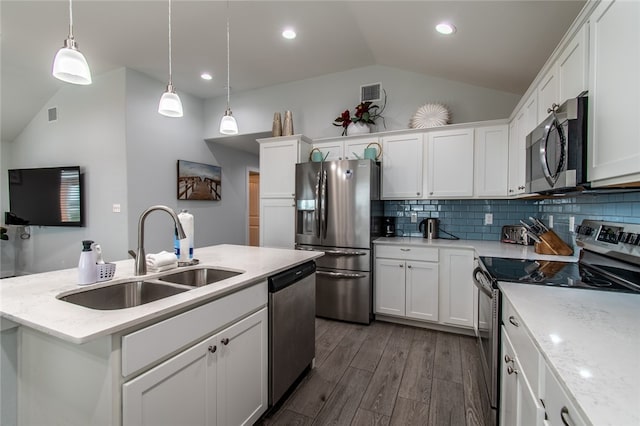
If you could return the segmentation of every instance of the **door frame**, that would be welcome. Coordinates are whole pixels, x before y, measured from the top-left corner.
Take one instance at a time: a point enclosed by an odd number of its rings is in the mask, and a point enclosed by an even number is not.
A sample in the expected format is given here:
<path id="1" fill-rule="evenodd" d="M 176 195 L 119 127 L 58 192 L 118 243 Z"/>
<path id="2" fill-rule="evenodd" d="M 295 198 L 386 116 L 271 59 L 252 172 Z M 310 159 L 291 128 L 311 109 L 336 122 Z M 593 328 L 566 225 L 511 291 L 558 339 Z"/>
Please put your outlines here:
<path id="1" fill-rule="evenodd" d="M 245 175 L 246 179 L 246 189 L 245 212 L 245 245 L 249 245 L 250 241 L 249 224 L 249 216 L 250 210 L 249 212 L 250 194 L 250 174 L 255 173 L 260 174 L 260 169 L 255 167 L 247 166 Z"/>

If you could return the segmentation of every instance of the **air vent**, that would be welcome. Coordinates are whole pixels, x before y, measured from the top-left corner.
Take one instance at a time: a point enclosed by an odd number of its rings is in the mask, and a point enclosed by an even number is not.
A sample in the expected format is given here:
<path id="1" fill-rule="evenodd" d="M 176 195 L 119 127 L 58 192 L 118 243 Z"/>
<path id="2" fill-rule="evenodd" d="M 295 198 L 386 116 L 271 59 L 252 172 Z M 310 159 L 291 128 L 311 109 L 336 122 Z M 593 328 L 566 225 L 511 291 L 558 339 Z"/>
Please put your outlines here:
<path id="1" fill-rule="evenodd" d="M 48 122 L 53 122 L 57 121 L 57 107 L 53 107 L 48 109 Z"/>
<path id="2" fill-rule="evenodd" d="M 381 83 L 374 83 L 376 84 L 362 85 L 360 91 L 360 96 L 361 102 L 372 101 L 370 102 L 381 101 Z"/>

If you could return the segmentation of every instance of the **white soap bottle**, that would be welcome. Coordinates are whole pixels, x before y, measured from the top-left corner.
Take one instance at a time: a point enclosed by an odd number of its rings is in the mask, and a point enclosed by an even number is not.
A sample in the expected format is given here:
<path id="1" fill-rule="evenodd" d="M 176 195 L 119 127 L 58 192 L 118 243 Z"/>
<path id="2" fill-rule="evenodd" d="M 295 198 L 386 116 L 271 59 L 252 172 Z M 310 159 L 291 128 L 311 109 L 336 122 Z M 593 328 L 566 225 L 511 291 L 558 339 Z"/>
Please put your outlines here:
<path id="1" fill-rule="evenodd" d="M 78 267 L 78 285 L 86 285 L 94 283 L 97 281 L 97 270 L 95 253 L 92 249 L 92 245 L 95 241 L 87 240 L 82 241 L 83 248 L 80 257 Z"/>
<path id="2" fill-rule="evenodd" d="M 194 248 L 194 216 L 185 209 L 183 209 L 178 215 L 181 224 L 186 235 L 186 238 L 181 240 L 177 240 L 177 244 L 179 245 L 178 249 L 176 253 L 180 262 L 188 262 L 193 260 Z"/>

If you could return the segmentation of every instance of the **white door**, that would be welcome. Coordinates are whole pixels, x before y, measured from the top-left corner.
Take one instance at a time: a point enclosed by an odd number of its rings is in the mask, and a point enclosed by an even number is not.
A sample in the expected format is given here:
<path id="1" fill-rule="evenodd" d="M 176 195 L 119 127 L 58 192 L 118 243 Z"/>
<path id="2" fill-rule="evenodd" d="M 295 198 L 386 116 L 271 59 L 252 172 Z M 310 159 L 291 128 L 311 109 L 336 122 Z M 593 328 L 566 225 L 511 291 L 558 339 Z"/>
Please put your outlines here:
<path id="1" fill-rule="evenodd" d="M 475 129 L 475 159 L 474 157 L 475 170 L 474 195 L 482 197 L 485 196 L 506 196 L 509 176 L 508 170 L 509 152 L 509 130 L 507 125 L 499 125 L 501 126 L 483 127 Z"/>
<path id="2" fill-rule="evenodd" d="M 637 121 L 640 116 L 640 50 L 639 46 L 640 34 L 640 1 L 602 1 L 591 15 L 590 40 L 590 63 L 589 112 L 590 134 L 588 176 L 590 182 L 640 173 L 640 126 Z M 615 183 L 634 180 L 630 177 Z"/>
<path id="3" fill-rule="evenodd" d="M 344 153 L 343 151 L 344 147 L 344 143 L 341 141 L 336 141 L 334 142 L 325 142 L 313 144 L 313 148 L 319 149 L 323 157 L 324 161 L 329 161 L 340 160 L 344 159 Z"/>
<path id="4" fill-rule="evenodd" d="M 511 196 L 520 194 L 525 192 L 526 188 L 526 139 L 521 137 L 520 127 L 524 126 L 524 113 L 521 109 L 509 125 L 509 161 L 508 171 L 509 175 L 508 182 L 508 195 Z"/>
<path id="5" fill-rule="evenodd" d="M 123 385 L 123 426 L 194 425 L 216 425 L 216 377 L 217 351 L 208 350 L 216 346 L 215 337 L 198 344 Z"/>
<path id="6" fill-rule="evenodd" d="M 411 261 L 406 263 L 406 317 L 432 321 L 438 321 L 438 292 L 439 284 L 438 263 L 432 262 Z"/>
<path id="7" fill-rule="evenodd" d="M 298 140 L 295 139 L 280 141 L 266 142 L 260 143 L 260 171 L 261 175 L 260 198 L 278 198 L 295 197 L 295 165 L 298 161 Z"/>
<path id="8" fill-rule="evenodd" d="M 473 195 L 474 139 L 474 129 L 459 129 L 457 130 L 435 131 L 427 134 L 427 148 L 426 152 L 427 176 L 426 182 L 427 194 L 428 198 L 449 197 L 467 197 Z"/>
<path id="9" fill-rule="evenodd" d="M 398 316 L 405 316 L 405 262 L 401 260 L 376 258 L 375 263 L 375 313 L 388 314 Z"/>
<path id="10" fill-rule="evenodd" d="M 475 287 L 472 280 L 474 253 L 472 250 L 442 249 L 440 253 L 440 298 L 441 304 L 440 321 L 447 324 L 471 328 L 474 326 L 474 295 Z"/>
<path id="11" fill-rule="evenodd" d="M 559 57 L 558 62 L 558 87 L 560 103 L 577 96 L 588 88 L 588 24 L 585 24 L 575 35 L 573 39 L 569 42 Z"/>
<path id="12" fill-rule="evenodd" d="M 231 326 L 217 335 L 220 343 L 220 352 L 218 356 L 218 382 L 217 386 L 218 404 L 217 421 L 218 425 L 253 425 L 267 408 L 268 398 L 267 392 L 268 388 L 268 330 L 267 307 Z"/>
<path id="13" fill-rule="evenodd" d="M 260 246 L 268 247 L 294 249 L 295 243 L 295 203 L 293 198 L 277 199 L 265 198 L 261 199 L 260 220 Z"/>
<path id="14" fill-rule="evenodd" d="M 560 104 L 561 102 L 558 98 L 558 94 L 557 61 L 545 75 L 541 80 L 538 86 L 538 120 L 541 121 L 552 112 L 547 111 L 552 108 L 553 104 Z"/>
<path id="15" fill-rule="evenodd" d="M 346 159 L 364 159 L 364 150 L 370 145 L 370 147 L 375 148 L 380 155 L 381 146 L 378 145 L 379 142 L 378 137 L 368 136 L 366 137 L 350 138 L 344 141 L 344 155 Z M 382 161 L 381 155 L 378 161 Z"/>
<path id="16" fill-rule="evenodd" d="M 410 135 L 394 136 L 382 137 L 382 144 L 384 160 L 382 162 L 382 198 L 412 198 L 414 199 L 422 197 L 422 181 L 423 177 L 422 173 L 423 163 L 423 134 L 412 134 Z"/>

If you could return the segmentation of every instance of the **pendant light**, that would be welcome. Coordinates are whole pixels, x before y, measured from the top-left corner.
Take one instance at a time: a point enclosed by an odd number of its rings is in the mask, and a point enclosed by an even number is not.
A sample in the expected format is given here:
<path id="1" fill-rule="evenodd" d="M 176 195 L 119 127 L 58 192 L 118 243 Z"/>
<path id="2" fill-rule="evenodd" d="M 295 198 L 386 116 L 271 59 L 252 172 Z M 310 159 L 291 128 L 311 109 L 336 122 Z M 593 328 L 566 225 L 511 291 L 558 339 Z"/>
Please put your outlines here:
<path id="1" fill-rule="evenodd" d="M 78 49 L 73 34 L 73 23 L 72 0 L 69 0 L 69 33 L 67 38 L 64 42 L 63 47 L 59 49 L 55 56 L 52 71 L 53 76 L 63 81 L 74 84 L 83 85 L 88 85 L 92 83 L 91 73 L 87 62 L 84 56 Z"/>
<path id="2" fill-rule="evenodd" d="M 169 20 L 168 18 L 169 26 L 168 36 L 169 42 L 169 80 L 165 92 L 163 93 L 159 103 L 158 112 L 164 116 L 176 118 L 183 116 L 183 110 L 181 101 L 178 95 L 176 94 L 174 86 L 172 84 L 172 42 L 171 19 L 171 0 L 169 0 Z"/>
<path id="3" fill-rule="evenodd" d="M 220 127 L 219 131 L 223 134 L 233 135 L 238 134 L 238 128 L 237 123 L 235 119 L 232 115 L 232 112 L 230 108 L 230 47 L 229 38 L 230 40 L 229 22 L 229 1 L 227 0 L 227 21 L 226 25 L 227 47 L 227 106 L 223 117 L 220 123 Z"/>

